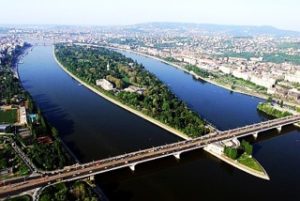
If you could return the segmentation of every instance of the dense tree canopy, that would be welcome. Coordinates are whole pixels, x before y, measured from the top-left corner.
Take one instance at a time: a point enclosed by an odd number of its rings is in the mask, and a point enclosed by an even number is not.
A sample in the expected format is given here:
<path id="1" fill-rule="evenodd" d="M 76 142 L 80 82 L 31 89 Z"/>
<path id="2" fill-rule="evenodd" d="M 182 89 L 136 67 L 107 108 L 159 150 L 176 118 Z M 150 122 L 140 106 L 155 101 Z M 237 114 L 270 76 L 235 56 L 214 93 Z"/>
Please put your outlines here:
<path id="1" fill-rule="evenodd" d="M 105 48 L 95 47 L 90 47 L 74 45 L 58 44 L 55 48 L 55 54 L 59 61 L 71 72 L 85 82 L 97 88 L 104 93 L 105 93 L 125 104 L 130 106 L 162 122 L 183 132 L 192 137 L 198 136 L 203 134 L 207 131 L 202 120 L 196 113 L 192 111 L 170 91 L 168 87 L 166 86 L 152 74 L 146 70 L 145 70 L 143 66 L 119 53 Z M 110 91 L 108 92 L 99 87 L 95 86 L 96 80 L 103 78 L 109 80 L 119 90 Z M 144 93 L 133 93 L 121 90 L 130 85 L 133 85 L 144 89 Z"/>

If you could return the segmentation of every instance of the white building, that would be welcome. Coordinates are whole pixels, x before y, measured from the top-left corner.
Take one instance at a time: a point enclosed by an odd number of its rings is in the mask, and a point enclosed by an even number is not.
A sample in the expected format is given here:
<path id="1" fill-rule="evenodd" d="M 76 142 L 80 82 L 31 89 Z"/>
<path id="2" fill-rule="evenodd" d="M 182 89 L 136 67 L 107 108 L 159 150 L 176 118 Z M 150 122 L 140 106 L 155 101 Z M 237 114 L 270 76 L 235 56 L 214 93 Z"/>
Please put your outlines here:
<path id="1" fill-rule="evenodd" d="M 187 57 L 183 57 L 184 62 L 185 62 L 192 65 L 196 65 L 197 64 L 197 60 L 195 58 Z"/>
<path id="2" fill-rule="evenodd" d="M 113 84 L 108 81 L 105 79 L 99 79 L 101 80 L 96 80 L 96 85 L 101 87 L 105 90 L 108 91 L 114 89 L 114 88 Z"/>
<path id="3" fill-rule="evenodd" d="M 271 78 L 262 77 L 258 77 L 254 75 L 253 75 L 250 77 L 250 81 L 256 84 L 257 85 L 262 86 L 267 88 L 271 88 L 275 85 L 276 81 L 275 79 Z"/>
<path id="4" fill-rule="evenodd" d="M 124 89 L 124 91 L 134 93 L 143 94 L 144 90 L 143 88 L 140 88 L 132 85 Z"/>
<path id="5" fill-rule="evenodd" d="M 219 155 L 222 155 L 224 151 L 224 147 L 221 143 L 217 142 L 215 143 L 213 143 L 206 146 L 205 149 Z"/>
<path id="6" fill-rule="evenodd" d="M 232 71 L 233 70 L 229 67 L 225 66 L 221 66 L 220 65 L 219 70 L 225 74 L 230 74 Z"/>
<path id="7" fill-rule="evenodd" d="M 26 108 L 24 107 L 20 107 L 19 110 L 19 116 L 20 122 L 18 122 L 22 125 L 26 125 L 27 123 L 27 119 Z"/>
<path id="8" fill-rule="evenodd" d="M 300 83 L 300 77 L 299 73 L 296 72 L 295 74 L 286 74 L 284 78 L 286 81 Z"/>
<path id="9" fill-rule="evenodd" d="M 243 72 L 238 70 L 233 70 L 232 73 L 233 76 L 239 78 L 246 80 L 249 80 L 250 78 L 248 73 L 247 72 Z"/>

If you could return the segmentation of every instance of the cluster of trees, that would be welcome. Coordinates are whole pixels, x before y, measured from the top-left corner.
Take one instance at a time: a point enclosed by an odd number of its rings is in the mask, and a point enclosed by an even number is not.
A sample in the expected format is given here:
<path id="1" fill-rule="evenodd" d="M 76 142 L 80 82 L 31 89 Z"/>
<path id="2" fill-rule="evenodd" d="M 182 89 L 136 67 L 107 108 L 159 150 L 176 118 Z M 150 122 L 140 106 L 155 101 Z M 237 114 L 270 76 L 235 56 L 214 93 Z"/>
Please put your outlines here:
<path id="1" fill-rule="evenodd" d="M 103 93 L 107 93 L 121 102 L 130 106 L 162 122 L 183 132 L 192 137 L 195 137 L 203 134 L 207 132 L 207 130 L 199 115 L 192 111 L 181 101 L 159 80 L 152 74 L 146 70 L 143 66 L 119 53 L 105 48 L 95 47 L 95 48 L 72 45 L 58 44 L 55 48 L 55 54 L 58 59 L 68 70 L 81 79 L 89 84 L 94 86 L 97 79 L 106 78 L 115 84 L 118 89 L 130 85 L 141 87 L 145 89 L 143 94 L 126 92 L 122 90 L 118 90 L 117 92 L 106 92 L 99 88 Z M 111 66 L 107 69 L 108 62 Z"/>
<path id="2" fill-rule="evenodd" d="M 264 62 L 268 62 L 279 63 L 290 62 L 294 64 L 299 65 L 300 63 L 300 56 L 298 55 L 291 55 L 284 53 L 276 52 L 278 53 L 267 53 L 269 54 L 260 53 L 260 54 L 252 52 L 243 52 L 239 53 L 233 52 L 227 52 L 222 55 L 222 56 L 227 57 L 233 57 L 244 58 L 248 60 L 250 60 L 251 57 L 258 57 L 262 56 Z M 299 44 L 290 44 L 291 48 L 295 48 L 299 46 Z M 289 45 L 285 46 L 288 47 L 288 46 Z M 284 48 L 286 47 L 284 46 L 283 46 Z"/>
<path id="3" fill-rule="evenodd" d="M 286 111 L 281 111 L 275 108 L 269 103 L 265 102 L 267 103 L 262 103 L 258 104 L 257 109 L 257 110 L 262 112 L 268 115 L 273 117 L 278 118 L 284 117 L 292 115 L 292 114 Z"/>
<path id="4" fill-rule="evenodd" d="M 163 59 L 167 60 L 165 61 L 172 62 L 180 62 L 180 61 L 173 57 L 167 57 Z"/>
<path id="5" fill-rule="evenodd" d="M 47 187 L 42 193 L 40 197 L 40 201 L 50 201 L 54 200 L 59 201 L 68 201 L 79 200 L 90 201 L 94 201 L 98 200 L 97 196 L 95 194 L 89 186 L 84 182 L 80 181 L 75 181 L 77 182 L 65 183 L 60 183 L 54 186 Z"/>
<path id="6" fill-rule="evenodd" d="M 49 125 L 39 109 L 36 106 L 31 97 L 22 87 L 18 79 L 14 77 L 14 72 L 13 74 L 12 68 L 16 63 L 18 61 L 18 57 L 22 54 L 25 49 L 31 45 L 25 44 L 23 47 L 17 46 L 14 51 L 10 53 L 4 52 L 4 57 L 1 58 L 0 75 L 0 101 L 5 104 L 19 104 L 26 103 L 29 113 L 37 113 L 39 117 L 38 122 L 34 123 L 35 124 L 30 123 L 28 125 L 32 133 L 32 137 L 29 141 L 31 146 L 28 146 L 25 151 L 36 165 L 38 167 L 49 170 L 61 168 L 70 162 L 69 156 L 67 156 L 65 151 L 62 148 L 61 142 L 59 138 L 56 129 Z M 37 137 L 48 135 L 53 140 L 53 144 L 42 144 L 37 141 Z M 17 137 L 16 140 L 21 141 L 23 140 L 19 137 Z M 5 160 L 8 156 L 4 157 Z"/>
<path id="7" fill-rule="evenodd" d="M 275 54 L 265 54 L 263 59 L 265 62 L 282 63 L 286 62 L 290 62 L 297 65 L 300 65 L 300 56 L 298 55 L 289 55 L 285 53 L 277 53 Z"/>
<path id="8" fill-rule="evenodd" d="M 36 122 L 29 122 L 29 126 L 31 130 L 33 140 L 31 141 L 31 145 L 26 151 L 36 166 L 42 169 L 47 170 L 52 170 L 62 168 L 71 162 L 70 156 L 66 152 L 63 148 L 61 141 L 59 137 L 59 134 L 56 128 L 50 125 L 44 117 L 40 109 L 36 105 L 28 93 L 26 93 L 28 110 L 31 113 L 37 114 L 38 118 Z M 54 142 L 50 144 L 43 144 L 38 142 L 37 139 L 42 136 L 46 136 L 50 137 Z"/>
<path id="9" fill-rule="evenodd" d="M 253 151 L 253 147 L 250 143 L 245 140 L 242 140 L 241 144 L 239 148 L 227 147 L 225 146 L 224 150 L 224 154 L 228 157 L 235 160 L 239 158 L 241 155 L 245 153 L 249 155 L 252 155 Z"/>
<path id="10" fill-rule="evenodd" d="M 213 76 L 213 74 L 205 70 L 201 69 L 198 67 L 194 65 L 186 65 L 185 67 L 188 71 L 192 71 L 198 75 L 204 78 L 208 78 L 209 76 Z"/>
<path id="11" fill-rule="evenodd" d="M 262 93 L 267 93 L 267 89 L 264 87 L 257 85 L 254 83 L 250 81 L 235 77 L 232 75 L 222 75 L 219 73 L 214 72 L 210 72 L 206 70 L 204 70 L 194 65 L 186 65 L 185 67 L 188 71 L 192 71 L 201 77 L 205 78 L 209 78 L 210 76 L 214 77 L 215 80 L 221 83 L 225 83 L 226 84 L 231 85 L 232 89 L 234 89 L 237 87 L 246 87 L 259 92 Z"/>
<path id="12" fill-rule="evenodd" d="M 1 144 L 5 147 L 4 148 L 0 150 L 0 170 L 12 167 L 12 169 L 13 173 L 17 176 L 25 175 L 29 173 L 30 171 L 26 165 L 24 163 L 15 153 L 10 145 L 11 144 L 5 143 L 2 140 L 0 143 Z"/>
<path id="13" fill-rule="evenodd" d="M 14 77 L 14 72 L 13 74 L 12 68 L 16 63 L 18 58 L 29 45 L 30 44 L 26 44 L 22 47 L 18 45 L 13 52 L 8 53 L 7 50 L 1 53 L 5 56 L 0 58 L 0 92 L 1 90 L 0 97 L 0 103 L 5 104 L 17 104 L 24 99 L 24 91 L 20 85 L 19 81 L 18 79 Z"/>

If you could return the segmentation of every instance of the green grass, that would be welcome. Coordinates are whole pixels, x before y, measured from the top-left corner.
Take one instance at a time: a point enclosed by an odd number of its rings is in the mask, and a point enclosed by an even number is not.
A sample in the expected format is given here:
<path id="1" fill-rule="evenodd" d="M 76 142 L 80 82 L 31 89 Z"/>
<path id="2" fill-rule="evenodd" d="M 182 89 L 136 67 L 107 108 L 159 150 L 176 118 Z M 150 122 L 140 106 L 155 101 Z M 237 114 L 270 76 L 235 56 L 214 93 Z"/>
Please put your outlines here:
<path id="1" fill-rule="evenodd" d="M 257 171 L 263 172 L 263 168 L 262 167 L 259 163 L 257 160 L 256 162 L 256 160 L 245 153 L 243 154 L 238 158 L 238 162 L 248 167 Z"/>
<path id="2" fill-rule="evenodd" d="M 17 120 L 17 109 L 11 109 L 13 110 L 9 110 L 3 111 L 5 110 L 0 110 L 0 123 L 15 123 Z"/>
<path id="3" fill-rule="evenodd" d="M 273 107 L 271 104 L 267 103 L 260 103 L 259 105 L 258 103 L 257 109 L 262 112 L 273 117 L 278 118 L 284 117 L 292 115 L 291 113 L 285 111 L 281 111 Z"/>

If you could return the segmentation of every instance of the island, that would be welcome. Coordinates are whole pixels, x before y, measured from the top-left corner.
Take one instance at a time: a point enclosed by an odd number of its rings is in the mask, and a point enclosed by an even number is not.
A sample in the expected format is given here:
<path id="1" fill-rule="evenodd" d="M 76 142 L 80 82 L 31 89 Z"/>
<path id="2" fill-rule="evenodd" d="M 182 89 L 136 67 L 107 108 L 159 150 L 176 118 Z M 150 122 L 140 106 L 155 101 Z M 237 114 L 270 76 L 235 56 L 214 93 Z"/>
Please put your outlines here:
<path id="1" fill-rule="evenodd" d="M 256 159 L 252 157 L 253 147 L 249 142 L 243 139 L 241 142 L 237 139 L 236 138 L 229 140 L 210 144 L 204 148 L 204 150 L 223 161 L 247 173 L 259 178 L 267 180 L 270 180 L 270 178 L 266 171 L 263 167 Z"/>
<path id="2" fill-rule="evenodd" d="M 191 139 L 208 133 L 211 131 L 205 123 L 197 114 L 192 111 L 181 101 L 160 81 L 153 75 L 147 71 L 143 66 L 119 53 L 108 48 L 91 45 L 75 44 L 55 44 L 54 57 L 62 69 L 75 79 L 96 93 L 123 108 L 185 139 Z M 252 157 L 252 145 L 243 140 L 241 146 L 237 139 L 233 139 L 225 142 L 220 142 L 211 144 L 205 147 L 204 150 L 233 166 L 254 176 L 264 179 L 269 180 L 269 176 L 259 162 Z M 232 156 L 232 151 L 237 154 Z"/>
<path id="3" fill-rule="evenodd" d="M 108 100 L 133 113 L 171 132 L 185 139 L 200 136 L 209 132 L 209 130 L 204 121 L 199 115 L 188 108 L 186 104 L 173 94 L 166 85 L 149 72 L 141 65 L 131 59 L 126 57 L 120 53 L 106 48 L 100 47 L 81 46 L 73 44 L 56 44 L 54 54 L 57 61 L 63 69 L 82 84 Z"/>

